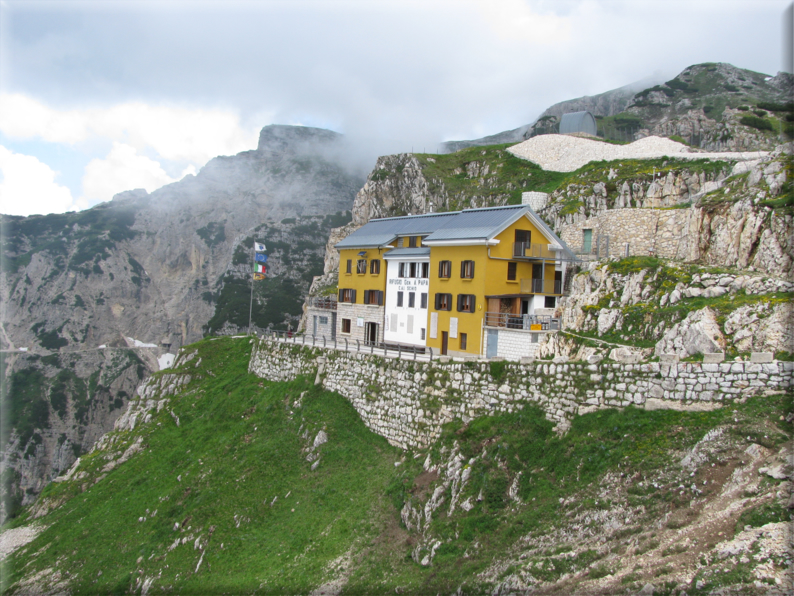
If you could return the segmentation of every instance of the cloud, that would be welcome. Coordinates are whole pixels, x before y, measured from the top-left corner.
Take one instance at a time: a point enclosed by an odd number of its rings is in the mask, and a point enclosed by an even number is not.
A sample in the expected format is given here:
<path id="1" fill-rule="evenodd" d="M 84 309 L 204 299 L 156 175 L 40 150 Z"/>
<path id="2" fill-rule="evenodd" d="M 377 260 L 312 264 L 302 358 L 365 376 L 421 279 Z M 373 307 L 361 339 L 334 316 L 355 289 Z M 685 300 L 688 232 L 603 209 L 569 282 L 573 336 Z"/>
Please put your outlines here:
<path id="1" fill-rule="evenodd" d="M 15 153 L 0 145 L 0 170 L 2 177 L 0 184 L 0 213 L 11 215 L 21 215 L 59 213 L 75 209 L 75 203 L 69 189 L 55 182 L 56 173 L 48 166 L 32 156 Z"/>
<path id="2" fill-rule="evenodd" d="M 142 188 L 150 192 L 164 185 L 175 182 L 178 178 L 171 178 L 162 167 L 160 163 L 145 156 L 139 155 L 134 147 L 126 144 L 115 142 L 109 154 L 103 159 L 94 159 L 86 166 L 83 181 L 83 198 L 86 202 L 86 206 L 111 199 L 113 195 L 121 191 Z M 188 166 L 180 177 L 189 174 L 195 174 L 194 166 Z"/>
<path id="3" fill-rule="evenodd" d="M 523 0 L 477 0 L 476 5 L 481 14 L 485 19 L 493 33 L 501 40 L 526 42 L 534 45 L 561 44 L 569 41 L 571 36 L 571 22 L 568 18 L 555 14 L 550 11 L 544 13 L 533 9 L 531 5 Z"/>
<path id="4" fill-rule="evenodd" d="M 11 138 L 22 139 L 39 138 L 52 143 L 76 144 L 98 138 L 125 143 L 140 152 L 152 151 L 165 160 L 191 163 L 196 166 L 201 166 L 213 157 L 223 154 L 233 154 L 256 147 L 258 127 L 243 128 L 238 113 L 228 110 L 155 105 L 138 102 L 126 102 L 108 107 L 75 109 L 68 110 L 53 108 L 30 96 L 18 93 L 1 93 L 0 98 L 0 131 Z"/>

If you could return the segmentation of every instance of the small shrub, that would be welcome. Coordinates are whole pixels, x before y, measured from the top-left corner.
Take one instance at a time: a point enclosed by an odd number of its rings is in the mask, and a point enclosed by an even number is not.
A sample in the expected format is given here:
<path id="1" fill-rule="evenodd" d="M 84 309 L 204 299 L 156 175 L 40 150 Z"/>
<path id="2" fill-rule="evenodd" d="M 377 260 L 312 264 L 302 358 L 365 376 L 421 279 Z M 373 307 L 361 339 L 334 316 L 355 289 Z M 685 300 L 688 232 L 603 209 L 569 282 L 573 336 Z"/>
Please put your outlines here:
<path id="1" fill-rule="evenodd" d="M 600 563 L 589 570 L 588 575 L 591 579 L 597 579 L 605 577 L 613 574 L 613 570 L 608 567 L 605 563 Z"/>
<path id="2" fill-rule="evenodd" d="M 764 117 L 768 115 L 768 112 L 767 112 L 763 110 L 753 110 L 753 112 L 756 116 L 760 117 Z"/>
<path id="3" fill-rule="evenodd" d="M 767 130 L 772 131 L 774 129 L 770 121 L 759 117 L 750 115 L 746 115 L 740 119 L 740 123 L 746 126 L 754 128 L 760 130 Z"/>
<path id="4" fill-rule="evenodd" d="M 747 106 L 738 106 L 737 109 L 741 111 L 749 111 L 750 108 Z"/>

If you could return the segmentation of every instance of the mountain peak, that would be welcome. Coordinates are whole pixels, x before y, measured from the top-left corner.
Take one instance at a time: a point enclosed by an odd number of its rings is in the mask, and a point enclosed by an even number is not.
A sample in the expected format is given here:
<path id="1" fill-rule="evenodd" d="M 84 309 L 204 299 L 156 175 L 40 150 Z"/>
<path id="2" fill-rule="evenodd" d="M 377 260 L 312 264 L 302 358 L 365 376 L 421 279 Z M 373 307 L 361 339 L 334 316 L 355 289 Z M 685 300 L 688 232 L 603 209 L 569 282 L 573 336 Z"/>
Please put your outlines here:
<path id="1" fill-rule="evenodd" d="M 343 135 L 329 130 L 311 127 L 286 125 L 268 125 L 261 129 L 258 146 L 258 151 L 283 152 L 302 152 L 314 147 L 325 146 L 337 143 L 342 140 Z"/>

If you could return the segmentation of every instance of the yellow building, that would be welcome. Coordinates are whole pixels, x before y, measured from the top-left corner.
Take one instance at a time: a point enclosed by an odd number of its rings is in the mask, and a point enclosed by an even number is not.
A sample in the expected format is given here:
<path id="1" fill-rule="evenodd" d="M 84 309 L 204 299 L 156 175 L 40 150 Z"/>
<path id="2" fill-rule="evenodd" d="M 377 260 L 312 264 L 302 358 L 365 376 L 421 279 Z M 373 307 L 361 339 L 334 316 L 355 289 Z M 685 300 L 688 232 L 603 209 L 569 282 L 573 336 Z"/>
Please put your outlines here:
<path id="1" fill-rule="evenodd" d="M 527 205 L 519 205 L 373 220 L 336 245 L 340 252 L 339 295 L 337 330 L 340 335 L 377 343 L 385 342 L 430 347 L 434 352 L 456 356 L 519 357 L 533 354 L 532 344 L 538 342 L 538 334 L 554 330 L 556 301 L 562 292 L 566 264 L 575 258 L 569 249 Z"/>

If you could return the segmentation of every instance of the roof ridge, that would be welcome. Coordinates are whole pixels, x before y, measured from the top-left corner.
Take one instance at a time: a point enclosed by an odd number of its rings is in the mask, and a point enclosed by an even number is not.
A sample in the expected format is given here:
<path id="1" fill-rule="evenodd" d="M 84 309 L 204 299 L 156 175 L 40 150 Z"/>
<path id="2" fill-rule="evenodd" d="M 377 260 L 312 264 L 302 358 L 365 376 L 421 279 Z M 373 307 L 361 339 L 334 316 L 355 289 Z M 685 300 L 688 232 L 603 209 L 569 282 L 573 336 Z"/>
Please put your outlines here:
<path id="1" fill-rule="evenodd" d="M 525 208 L 529 206 L 524 204 L 520 204 L 518 205 L 509 205 L 495 206 L 475 208 L 470 208 L 462 210 L 460 213 L 466 212 L 496 210 Z"/>
<path id="2" fill-rule="evenodd" d="M 380 221 L 388 221 L 421 217 L 443 216 L 460 214 L 463 211 L 450 211 L 448 212 L 433 212 L 421 214 L 417 214 L 391 217 L 377 218 L 370 219 L 367 223 L 371 222 Z"/>

